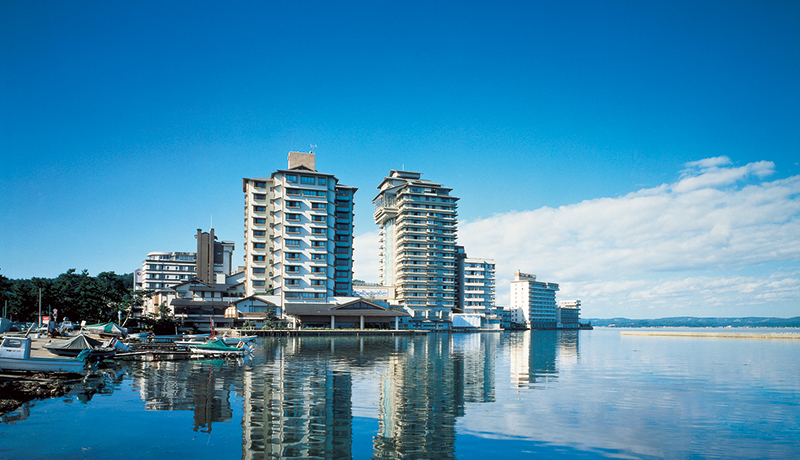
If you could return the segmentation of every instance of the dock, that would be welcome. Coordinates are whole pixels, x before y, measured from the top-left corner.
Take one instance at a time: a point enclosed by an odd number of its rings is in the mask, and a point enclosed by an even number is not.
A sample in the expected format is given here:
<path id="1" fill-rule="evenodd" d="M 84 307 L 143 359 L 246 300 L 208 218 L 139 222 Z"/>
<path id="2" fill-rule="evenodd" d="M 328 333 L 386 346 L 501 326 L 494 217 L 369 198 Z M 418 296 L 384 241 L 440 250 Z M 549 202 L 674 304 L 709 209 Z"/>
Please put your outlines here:
<path id="1" fill-rule="evenodd" d="M 745 339 L 800 339 L 800 333 L 791 332 L 783 333 L 761 333 L 739 332 L 693 332 L 671 331 L 655 331 L 621 331 L 619 335 L 634 336 L 654 336 L 677 337 L 726 338 Z"/>

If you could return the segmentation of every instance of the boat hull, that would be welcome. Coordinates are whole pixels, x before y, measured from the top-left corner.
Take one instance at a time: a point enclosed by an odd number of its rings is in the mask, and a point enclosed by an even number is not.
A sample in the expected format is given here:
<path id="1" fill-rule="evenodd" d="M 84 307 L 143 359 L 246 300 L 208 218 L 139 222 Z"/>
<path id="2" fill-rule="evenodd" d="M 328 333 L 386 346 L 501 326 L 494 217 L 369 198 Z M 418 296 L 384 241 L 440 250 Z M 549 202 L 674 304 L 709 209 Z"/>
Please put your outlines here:
<path id="1" fill-rule="evenodd" d="M 9 371 L 52 372 L 77 373 L 82 373 L 86 362 L 71 359 L 45 358 L 30 358 L 26 359 L 8 358 L 4 358 L 0 357 L 0 370 Z"/>

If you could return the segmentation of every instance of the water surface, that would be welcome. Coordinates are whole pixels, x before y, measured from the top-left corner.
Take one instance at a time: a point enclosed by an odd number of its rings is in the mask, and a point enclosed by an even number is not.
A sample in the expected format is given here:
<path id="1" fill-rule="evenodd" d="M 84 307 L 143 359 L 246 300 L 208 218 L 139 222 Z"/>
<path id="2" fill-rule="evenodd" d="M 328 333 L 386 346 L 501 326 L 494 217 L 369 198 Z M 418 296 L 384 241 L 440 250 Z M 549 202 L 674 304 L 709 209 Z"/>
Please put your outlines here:
<path id="1" fill-rule="evenodd" d="M 800 340 L 774 340 L 620 336 L 618 329 L 599 328 L 593 331 L 538 331 L 468 334 L 432 334 L 427 337 L 304 337 L 260 339 L 252 359 L 239 363 L 221 360 L 142 363 L 120 363 L 116 369 L 66 397 L 30 403 L 3 418 L 0 428 L 0 459 L 77 458 L 153 459 L 394 458 L 438 458 L 477 459 L 489 456 L 583 458 L 795 458 L 800 447 Z"/>

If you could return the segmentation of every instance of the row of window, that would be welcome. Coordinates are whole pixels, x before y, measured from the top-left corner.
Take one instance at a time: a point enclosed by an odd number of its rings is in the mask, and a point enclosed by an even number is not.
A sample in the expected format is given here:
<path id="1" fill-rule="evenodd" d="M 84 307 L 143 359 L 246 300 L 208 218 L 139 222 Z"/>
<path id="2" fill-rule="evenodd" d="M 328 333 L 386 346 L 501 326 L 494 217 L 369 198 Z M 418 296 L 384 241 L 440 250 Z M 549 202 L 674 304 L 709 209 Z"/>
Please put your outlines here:
<path id="1" fill-rule="evenodd" d="M 301 267 L 296 265 L 287 265 L 285 269 L 286 273 L 299 273 Z M 326 266 L 313 266 L 309 268 L 311 273 L 326 273 Z"/>
<path id="2" fill-rule="evenodd" d="M 295 196 L 316 197 L 327 197 L 327 191 L 322 191 L 302 189 L 286 188 L 286 194 L 290 196 Z"/>
<path id="3" fill-rule="evenodd" d="M 326 294 L 325 293 L 305 292 L 285 292 L 284 297 L 287 299 L 320 299 L 325 298 Z"/>
<path id="4" fill-rule="evenodd" d="M 177 271 L 181 271 L 194 272 L 196 267 L 190 266 L 180 266 L 158 265 L 148 265 L 147 268 L 148 270 Z"/>
<path id="5" fill-rule="evenodd" d="M 299 260 L 301 255 L 302 254 L 298 253 L 290 252 L 291 253 L 286 253 L 286 259 L 291 260 Z M 325 260 L 326 258 L 326 254 L 311 254 L 311 260 Z"/>
<path id="6" fill-rule="evenodd" d="M 300 183 L 304 184 L 315 185 L 327 185 L 327 178 L 323 177 L 301 176 L 299 178 Z M 298 176 L 293 174 L 287 174 L 285 177 L 288 182 L 297 183 L 298 181 Z"/>
<path id="7" fill-rule="evenodd" d="M 286 201 L 286 207 L 288 208 L 297 209 L 301 208 L 302 204 L 300 201 Z M 327 203 L 311 203 L 311 209 L 318 210 L 327 210 Z"/>
<path id="8" fill-rule="evenodd" d="M 327 221 L 327 215 L 311 215 L 311 221 L 317 223 L 323 223 Z M 286 213 L 286 220 L 291 221 L 300 221 L 302 215 L 295 213 Z"/>
<path id="9" fill-rule="evenodd" d="M 300 284 L 300 279 L 294 279 L 286 278 L 288 279 L 284 279 L 284 284 L 291 286 L 299 286 Z M 310 283 L 311 286 L 325 286 L 326 280 L 311 280 Z"/>

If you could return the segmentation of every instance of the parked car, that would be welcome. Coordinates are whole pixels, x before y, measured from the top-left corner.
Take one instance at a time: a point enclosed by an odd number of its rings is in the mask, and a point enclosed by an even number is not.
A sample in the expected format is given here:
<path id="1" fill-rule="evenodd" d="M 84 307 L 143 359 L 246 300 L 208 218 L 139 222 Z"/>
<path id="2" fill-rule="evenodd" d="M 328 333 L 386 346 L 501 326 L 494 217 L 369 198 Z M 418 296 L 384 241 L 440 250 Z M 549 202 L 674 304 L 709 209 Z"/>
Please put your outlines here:
<path id="1" fill-rule="evenodd" d="M 66 318 L 65 319 L 62 323 L 61 322 L 60 329 L 66 331 L 70 331 L 74 330 L 74 324 Z"/>

